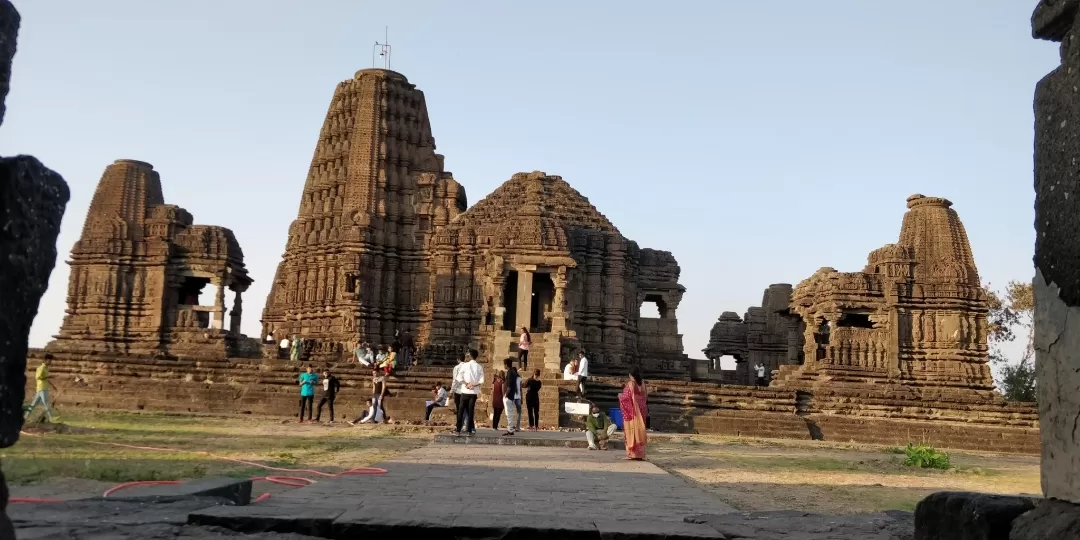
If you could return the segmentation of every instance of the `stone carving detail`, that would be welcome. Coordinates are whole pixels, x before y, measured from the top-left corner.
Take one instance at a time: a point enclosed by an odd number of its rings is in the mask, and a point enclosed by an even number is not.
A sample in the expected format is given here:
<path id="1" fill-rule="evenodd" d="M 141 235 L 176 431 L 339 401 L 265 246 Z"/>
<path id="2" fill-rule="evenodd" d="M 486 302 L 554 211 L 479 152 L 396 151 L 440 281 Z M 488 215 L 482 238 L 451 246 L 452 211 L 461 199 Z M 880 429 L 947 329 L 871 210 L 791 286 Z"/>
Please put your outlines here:
<path id="1" fill-rule="evenodd" d="M 159 175 L 149 163 L 132 160 L 118 160 L 107 167 L 95 191 L 80 239 L 75 244 L 71 253 L 67 313 L 57 338 L 45 348 L 51 351 L 136 353 L 187 356 L 225 356 L 240 338 L 241 293 L 252 283 L 245 268 L 241 249 L 231 230 L 215 226 L 195 225 L 189 211 L 164 203 Z M 226 323 L 225 288 L 237 293 L 230 317 Z M 199 305 L 200 291 L 207 300 Z"/>
<path id="2" fill-rule="evenodd" d="M 263 334 L 279 339 L 297 334 L 310 341 L 316 354 L 336 355 L 354 340 L 389 344 L 397 331 L 411 330 L 426 363 L 448 361 L 464 347 L 492 350 L 498 332 L 516 332 L 524 325 L 555 340 L 586 346 L 594 366 L 629 364 L 648 358 L 667 358 L 676 370 L 688 368 L 674 314 L 684 290 L 678 283 L 679 267 L 670 253 L 640 248 L 625 238 L 588 200 L 560 178 L 539 172 L 517 174 L 466 212 L 466 191 L 444 168 L 442 155 L 437 155 L 423 93 L 398 72 L 375 69 L 360 71 L 336 89 L 320 135 L 294 223 L 263 314 Z M 663 300 L 666 310 L 658 320 L 639 320 L 638 307 L 629 302 L 641 293 Z M 326 294 L 334 280 L 323 276 L 342 276 L 341 295 Z M 343 311 L 355 315 L 355 327 L 340 323 Z M 501 339 L 498 354 L 507 354 L 511 339 Z M 539 345 L 529 358 L 543 359 Z"/>

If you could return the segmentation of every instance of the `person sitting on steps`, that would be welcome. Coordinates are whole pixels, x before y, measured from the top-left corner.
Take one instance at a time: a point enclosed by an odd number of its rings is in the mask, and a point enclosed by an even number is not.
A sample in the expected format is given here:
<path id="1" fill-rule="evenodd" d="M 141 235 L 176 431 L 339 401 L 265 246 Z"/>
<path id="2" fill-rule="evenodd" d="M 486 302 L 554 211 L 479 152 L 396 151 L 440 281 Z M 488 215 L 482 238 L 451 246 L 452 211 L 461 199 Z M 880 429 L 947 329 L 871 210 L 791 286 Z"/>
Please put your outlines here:
<path id="1" fill-rule="evenodd" d="M 607 450 L 607 444 L 609 439 L 615 432 L 617 427 L 607 414 L 601 411 L 597 405 L 593 404 L 591 407 L 589 416 L 586 420 L 586 435 L 589 450 Z"/>

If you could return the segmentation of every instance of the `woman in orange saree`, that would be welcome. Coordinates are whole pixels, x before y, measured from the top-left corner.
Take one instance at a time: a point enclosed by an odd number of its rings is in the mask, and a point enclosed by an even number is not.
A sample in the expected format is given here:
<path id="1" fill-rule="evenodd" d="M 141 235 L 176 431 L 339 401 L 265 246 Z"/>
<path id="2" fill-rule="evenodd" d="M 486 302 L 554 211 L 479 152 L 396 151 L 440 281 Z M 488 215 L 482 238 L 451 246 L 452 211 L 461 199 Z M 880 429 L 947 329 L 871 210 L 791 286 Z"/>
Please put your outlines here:
<path id="1" fill-rule="evenodd" d="M 637 460 L 645 460 L 645 449 L 647 442 L 647 436 L 645 422 L 647 411 L 640 372 L 636 368 L 631 371 L 629 380 L 619 396 L 619 403 L 623 418 L 624 440 L 627 454 L 626 459 Z"/>

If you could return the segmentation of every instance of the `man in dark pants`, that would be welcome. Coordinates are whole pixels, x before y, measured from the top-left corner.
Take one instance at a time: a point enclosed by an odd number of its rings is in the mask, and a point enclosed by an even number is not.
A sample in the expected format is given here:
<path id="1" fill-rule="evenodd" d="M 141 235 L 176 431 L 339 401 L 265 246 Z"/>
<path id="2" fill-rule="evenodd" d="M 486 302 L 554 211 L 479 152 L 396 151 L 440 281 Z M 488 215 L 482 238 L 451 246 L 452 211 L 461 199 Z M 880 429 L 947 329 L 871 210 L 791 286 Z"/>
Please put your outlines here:
<path id="1" fill-rule="evenodd" d="M 321 421 L 321 413 L 324 405 L 328 405 L 330 418 L 329 423 L 334 423 L 334 403 L 337 393 L 340 389 L 340 381 L 327 369 L 323 371 L 322 390 L 322 396 L 317 407 L 316 422 Z"/>
<path id="2" fill-rule="evenodd" d="M 460 384 L 461 401 L 458 408 L 455 435 L 460 435 L 464 426 L 467 435 L 475 435 L 475 407 L 477 396 L 484 381 L 483 367 L 477 361 L 479 352 L 475 349 L 469 349 L 469 361 L 462 364 L 456 378 Z"/>

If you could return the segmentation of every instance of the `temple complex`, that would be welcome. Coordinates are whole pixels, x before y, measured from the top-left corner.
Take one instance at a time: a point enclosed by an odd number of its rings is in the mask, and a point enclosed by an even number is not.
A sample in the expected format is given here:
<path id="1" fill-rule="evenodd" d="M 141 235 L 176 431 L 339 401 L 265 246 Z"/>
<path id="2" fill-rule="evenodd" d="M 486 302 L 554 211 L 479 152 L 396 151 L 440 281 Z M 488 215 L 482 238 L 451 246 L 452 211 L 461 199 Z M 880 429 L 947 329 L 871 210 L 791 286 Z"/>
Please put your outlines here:
<path id="1" fill-rule="evenodd" d="M 751 369 L 760 363 L 766 370 L 766 377 L 783 365 L 798 365 L 802 359 L 802 332 L 798 318 L 792 315 L 790 310 L 791 284 L 772 284 L 765 290 L 761 307 L 750 307 L 742 319 L 734 312 L 724 312 L 712 328 L 708 347 L 702 351 L 710 362 L 709 371 L 714 373 L 721 369 L 718 364 L 723 356 L 732 356 L 737 364 L 732 378 L 735 384 L 753 385 L 755 377 Z"/>
<path id="2" fill-rule="evenodd" d="M 595 367 L 639 364 L 680 377 L 690 374 L 674 315 L 685 289 L 678 283 L 680 269 L 671 253 L 638 248 L 563 179 L 540 172 L 517 174 L 468 211 L 465 190 L 444 168 L 442 156 L 436 153 L 423 93 L 397 72 L 367 68 L 336 87 L 302 195 L 298 217 L 290 227 L 284 257 L 277 270 L 262 318 L 264 342 L 297 336 L 303 338 L 310 358 L 339 359 L 361 341 L 390 344 L 396 332 L 411 331 L 426 363 L 449 363 L 464 350 L 475 346 L 493 360 L 516 353 L 517 337 L 524 326 L 534 335 L 530 365 L 557 371 L 570 352 L 584 346 Z M 640 305 L 648 300 L 661 306 L 660 318 L 639 318 Z"/>
<path id="3" fill-rule="evenodd" d="M 217 226 L 195 225 L 191 214 L 185 209 L 164 202 L 160 177 L 150 164 L 133 160 L 118 160 L 107 167 L 95 191 L 80 239 L 75 243 L 68 263 L 71 267 L 67 299 L 68 307 L 60 332 L 46 348 L 50 351 L 135 354 L 161 354 L 174 356 L 223 357 L 236 354 L 243 345 L 240 332 L 242 294 L 252 282 L 245 268 L 241 249 L 231 230 Z M 225 307 L 225 289 L 236 293 L 231 310 Z M 209 295 L 200 295 L 209 284 Z"/>

